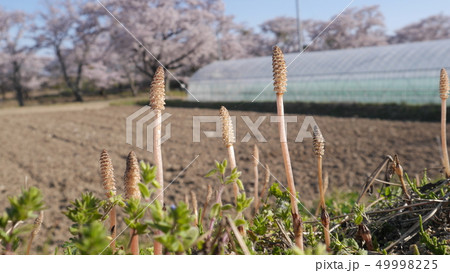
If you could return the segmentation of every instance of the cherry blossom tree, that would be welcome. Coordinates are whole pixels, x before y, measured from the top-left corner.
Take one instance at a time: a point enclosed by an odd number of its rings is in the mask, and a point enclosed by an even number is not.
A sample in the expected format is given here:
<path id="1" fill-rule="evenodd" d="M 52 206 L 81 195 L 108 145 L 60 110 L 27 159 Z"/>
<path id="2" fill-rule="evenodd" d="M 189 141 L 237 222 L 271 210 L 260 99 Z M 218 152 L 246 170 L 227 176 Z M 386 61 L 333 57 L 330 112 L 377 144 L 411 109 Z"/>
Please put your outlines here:
<path id="1" fill-rule="evenodd" d="M 30 70 L 26 71 L 24 68 L 27 62 L 32 63 L 33 46 L 28 44 L 24 41 L 24 36 L 26 32 L 30 27 L 30 22 L 29 17 L 26 13 L 19 11 L 8 12 L 0 9 L 0 49 L 1 53 L 0 68 L 1 86 L 2 92 L 4 95 L 7 89 L 13 89 L 16 94 L 16 98 L 20 106 L 24 106 L 24 100 L 28 93 L 28 87 L 34 87 L 30 81 L 33 77 Z M 29 82 L 27 87 L 24 82 Z"/>
<path id="2" fill-rule="evenodd" d="M 220 60 L 235 59 L 252 57 L 257 56 L 263 56 L 271 54 L 272 49 L 272 45 L 270 45 L 260 33 L 256 33 L 252 28 L 249 28 L 242 24 L 236 23 L 234 20 L 234 16 L 227 16 L 222 14 L 217 17 L 216 37 L 217 47 L 218 48 L 217 57 Z"/>
<path id="3" fill-rule="evenodd" d="M 224 6 L 221 0 L 131 0 L 127 1 L 111 0 L 102 2 L 105 6 L 128 30 L 127 32 L 115 19 L 111 19 L 111 40 L 116 51 L 128 60 L 132 60 L 137 70 L 150 79 L 158 66 L 162 64 L 179 78 L 190 75 L 202 66 L 218 59 L 228 59 L 237 56 L 249 56 L 247 49 L 238 40 L 243 37 L 251 39 L 248 33 L 240 32 L 241 28 L 233 22 L 233 18 L 224 15 Z M 133 38 L 130 34 L 131 32 L 138 41 Z M 126 64 L 124 68 L 130 67 Z"/>
<path id="4" fill-rule="evenodd" d="M 296 18 L 290 17 L 278 17 L 266 21 L 260 26 L 262 31 L 271 36 L 265 42 L 273 45 L 277 45 L 286 53 L 295 52 L 299 52 L 298 34 L 297 27 L 297 22 Z"/>
<path id="5" fill-rule="evenodd" d="M 41 23 L 35 30 L 37 34 L 35 38 L 38 44 L 42 48 L 50 48 L 54 53 L 58 62 L 60 71 L 66 85 L 73 93 L 77 101 L 83 101 L 81 85 L 84 75 L 84 70 L 86 66 L 99 62 L 104 56 L 98 48 L 103 48 L 106 52 L 108 49 L 108 43 L 103 42 L 108 39 L 104 37 L 106 29 L 99 14 L 99 7 L 94 3 L 88 1 L 78 0 L 67 0 L 69 1 L 46 2 L 46 10 L 39 14 Z"/>
<path id="6" fill-rule="evenodd" d="M 311 50 L 325 50 L 362 47 L 367 46 L 377 46 L 387 44 L 387 38 L 385 31 L 384 17 L 377 5 L 358 8 L 350 8 L 343 12 L 332 24 L 331 22 L 337 16 L 333 16 L 329 21 L 307 20 L 303 23 L 310 41 L 314 41 L 309 48 Z M 319 34 L 328 26 L 327 30 L 323 32 L 319 37 Z"/>
<path id="7" fill-rule="evenodd" d="M 441 14 L 430 16 L 419 21 L 408 25 L 396 31 L 394 36 L 390 39 L 390 43 L 401 43 L 432 40 L 446 39 L 450 39 L 450 16 Z"/>

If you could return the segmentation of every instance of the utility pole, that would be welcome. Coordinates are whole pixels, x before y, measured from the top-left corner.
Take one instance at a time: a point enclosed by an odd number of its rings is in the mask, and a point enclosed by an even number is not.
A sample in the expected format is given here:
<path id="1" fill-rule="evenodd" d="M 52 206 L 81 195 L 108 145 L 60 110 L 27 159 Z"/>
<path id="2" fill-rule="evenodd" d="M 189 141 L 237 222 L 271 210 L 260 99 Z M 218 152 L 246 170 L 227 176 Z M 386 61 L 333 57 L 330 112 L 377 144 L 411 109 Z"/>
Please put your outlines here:
<path id="1" fill-rule="evenodd" d="M 297 31 L 298 37 L 299 51 L 300 53 L 303 49 L 302 32 L 302 27 L 300 17 L 300 13 L 299 0 L 296 0 L 296 6 L 297 24 Z"/>

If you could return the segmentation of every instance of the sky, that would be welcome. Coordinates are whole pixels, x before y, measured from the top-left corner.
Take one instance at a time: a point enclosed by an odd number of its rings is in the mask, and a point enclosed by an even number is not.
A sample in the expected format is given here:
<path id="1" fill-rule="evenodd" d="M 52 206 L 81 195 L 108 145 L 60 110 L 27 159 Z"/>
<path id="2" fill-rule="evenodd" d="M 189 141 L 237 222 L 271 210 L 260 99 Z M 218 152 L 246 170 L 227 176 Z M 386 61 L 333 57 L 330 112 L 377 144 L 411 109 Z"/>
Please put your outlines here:
<path id="1" fill-rule="evenodd" d="M 298 0 L 300 5 L 300 15 L 301 19 L 319 19 L 326 20 L 331 18 L 341 12 L 349 3 L 351 7 L 359 7 L 371 5 L 379 5 L 381 10 L 385 17 L 385 21 L 388 34 L 392 34 L 396 30 L 408 24 L 431 15 L 441 13 L 450 15 L 450 0 L 343 0 Z M 237 22 L 244 23 L 248 26 L 258 30 L 258 26 L 266 20 L 279 16 L 285 16 L 296 17 L 296 0 L 223 0 L 226 10 L 226 14 L 235 16 Z M 33 12 L 40 9 L 41 0 L 0 0 L 0 6 L 7 10 L 20 10 L 28 12 Z"/>
<path id="2" fill-rule="evenodd" d="M 408 24 L 429 16 L 440 13 L 450 15 L 450 0 L 354 0 L 353 2 L 350 0 L 299 0 L 300 12 L 301 19 L 312 19 L 327 20 L 340 13 L 350 3 L 350 7 L 358 7 L 374 5 L 379 5 L 380 9 L 385 17 L 385 22 L 388 33 L 391 34 L 396 30 Z M 226 13 L 235 16 L 237 22 L 247 23 L 247 25 L 256 28 L 264 21 L 279 16 L 285 16 L 296 17 L 296 0 L 224 0 L 226 7 Z"/>

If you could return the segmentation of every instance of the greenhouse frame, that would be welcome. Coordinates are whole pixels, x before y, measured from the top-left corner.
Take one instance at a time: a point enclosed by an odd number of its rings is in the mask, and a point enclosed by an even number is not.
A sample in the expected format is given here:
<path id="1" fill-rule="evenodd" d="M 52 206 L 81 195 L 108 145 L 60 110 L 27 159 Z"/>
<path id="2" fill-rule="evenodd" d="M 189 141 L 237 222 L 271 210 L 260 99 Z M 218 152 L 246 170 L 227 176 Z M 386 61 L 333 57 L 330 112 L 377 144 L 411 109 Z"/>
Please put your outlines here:
<path id="1" fill-rule="evenodd" d="M 418 104 L 439 103 L 440 99 L 438 93 L 440 68 L 450 68 L 450 40 L 439 40 L 404 44 L 336 50 L 285 54 L 285 59 L 288 66 L 288 91 L 284 96 L 286 101 L 313 102 L 404 103 L 411 104 Z M 235 60 L 217 61 L 202 68 L 191 77 L 189 84 L 190 100 L 197 100 L 201 102 L 216 101 L 275 101 L 272 84 L 272 63 L 271 56 L 261 57 Z"/>

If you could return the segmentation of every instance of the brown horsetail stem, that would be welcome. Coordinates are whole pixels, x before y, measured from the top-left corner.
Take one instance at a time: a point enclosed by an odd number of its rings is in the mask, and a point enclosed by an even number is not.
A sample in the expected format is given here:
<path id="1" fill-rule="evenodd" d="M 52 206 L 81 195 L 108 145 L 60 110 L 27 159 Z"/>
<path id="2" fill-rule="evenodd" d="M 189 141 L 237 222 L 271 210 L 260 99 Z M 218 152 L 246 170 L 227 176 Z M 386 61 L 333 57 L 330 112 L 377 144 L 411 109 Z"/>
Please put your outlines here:
<path id="1" fill-rule="evenodd" d="M 153 78 L 151 85 L 150 92 L 150 104 L 151 108 L 155 111 L 156 117 L 156 125 L 153 129 L 153 154 L 157 172 L 156 176 L 156 180 L 161 187 L 156 190 L 157 200 L 162 205 L 160 206 L 164 206 L 164 195 L 163 191 L 164 187 L 163 172 L 162 151 L 161 146 L 161 126 L 162 120 L 161 115 L 161 111 L 165 109 L 165 78 L 164 71 L 163 67 L 159 66 L 156 71 Z M 155 255 L 162 255 L 162 244 L 154 240 L 154 251 Z M 157 232 L 157 236 L 160 232 Z"/>
<path id="2" fill-rule="evenodd" d="M 135 154 L 132 150 L 127 157 L 125 176 L 124 181 L 125 179 L 125 197 L 127 200 L 131 198 L 141 200 L 141 194 L 139 189 L 138 184 L 141 180 L 140 168 Z M 135 255 L 139 255 L 139 238 L 136 230 L 131 229 L 130 234 L 130 250 L 131 254 Z"/>
<path id="3" fill-rule="evenodd" d="M 43 222 L 44 216 L 44 211 L 40 211 L 38 216 L 35 220 L 34 222 L 32 232 L 31 230 L 30 236 L 27 247 L 26 255 L 30 255 L 30 254 L 32 243 L 34 239 L 40 231 Z"/>
<path id="4" fill-rule="evenodd" d="M 198 204 L 197 197 L 194 191 L 190 191 L 190 193 L 192 204 L 193 211 L 195 218 L 194 223 L 197 227 L 198 223 Z"/>
<path id="5" fill-rule="evenodd" d="M 227 149 L 230 167 L 231 171 L 237 167 L 233 143 L 235 142 L 235 138 L 234 133 L 232 121 L 228 111 L 223 105 L 219 110 L 222 124 L 222 136 L 223 142 Z M 235 204 L 237 204 L 237 200 L 239 193 L 239 187 L 235 181 L 233 184 L 233 191 L 235 200 Z M 244 235 L 245 231 L 243 226 L 237 226 L 242 235 Z M 236 218 L 241 218 L 242 216 L 240 211 Z"/>
<path id="6" fill-rule="evenodd" d="M 186 192 L 185 196 L 184 200 L 185 198 L 184 202 L 189 210 L 189 196 Z"/>
<path id="7" fill-rule="evenodd" d="M 358 226 L 358 230 L 357 235 L 365 242 L 366 246 L 369 251 L 373 251 L 374 249 L 371 233 L 369 229 L 365 224 L 362 223 Z"/>
<path id="8" fill-rule="evenodd" d="M 114 170 L 111 159 L 107 151 L 103 150 L 100 157 L 100 169 L 102 181 L 106 196 L 109 198 L 116 195 L 116 183 L 114 175 Z M 112 207 L 109 213 L 110 226 L 109 229 L 111 236 L 113 239 L 110 246 L 114 253 L 115 250 L 115 242 L 114 238 L 116 237 L 116 208 Z"/>
<path id="9" fill-rule="evenodd" d="M 201 223 L 202 225 L 204 220 L 205 214 L 206 212 L 209 204 L 211 200 L 213 192 L 212 189 L 212 187 L 209 183 L 207 186 L 207 194 L 205 200 L 205 202 L 203 206 L 202 211 L 200 218 Z"/>
<path id="10" fill-rule="evenodd" d="M 264 182 L 260 195 L 259 195 L 260 197 L 258 205 L 258 209 L 261 202 L 261 197 L 262 199 L 265 195 L 269 185 L 271 175 L 269 165 L 267 164 L 265 164 L 265 178 Z"/>
<path id="11" fill-rule="evenodd" d="M 409 201 L 408 202 L 411 200 L 411 196 L 409 195 L 403 175 L 403 168 L 401 165 L 397 155 L 395 155 L 392 163 L 392 167 L 399 178 L 401 183 L 402 190 L 403 190 L 405 198 Z"/>
<path id="12" fill-rule="evenodd" d="M 274 91 L 276 92 L 277 100 L 277 114 L 279 119 L 278 122 L 280 140 L 283 157 L 289 192 L 290 192 L 291 210 L 293 221 L 295 244 L 299 249 L 303 250 L 303 224 L 299 212 L 297 203 L 295 186 L 287 141 L 285 125 L 284 110 L 283 95 L 286 91 L 287 81 L 287 71 L 283 53 L 279 47 L 275 46 L 273 49 L 272 63 L 273 67 L 273 77 Z"/>
<path id="13" fill-rule="evenodd" d="M 448 76 L 446 70 L 442 67 L 440 74 L 440 83 L 439 90 L 440 88 L 441 108 L 441 142 L 443 166 L 444 166 L 446 178 L 450 178 L 450 168 L 448 152 L 447 148 L 446 125 L 446 113 L 447 109 L 446 102 L 448 98 L 449 94 L 449 83 Z"/>
<path id="14" fill-rule="evenodd" d="M 316 125 L 314 128 L 313 134 L 313 138 L 314 152 L 317 158 L 318 162 L 318 181 L 319 185 L 320 203 L 321 208 L 324 209 L 325 207 L 324 184 L 323 182 L 322 169 L 322 160 L 324 155 L 325 149 L 325 141 L 322 134 L 320 130 Z"/>
<path id="15" fill-rule="evenodd" d="M 329 232 L 330 224 L 330 218 L 326 210 L 325 199 L 325 193 L 323 180 L 322 167 L 322 162 L 325 151 L 325 141 L 319 127 L 315 126 L 313 132 L 313 138 L 314 152 L 317 158 L 318 174 L 318 182 L 320 198 L 321 216 L 321 221 L 323 226 L 325 243 L 328 251 L 330 249 L 330 230 Z"/>
<path id="16" fill-rule="evenodd" d="M 229 164 L 232 171 L 236 167 L 236 163 L 233 143 L 235 142 L 235 138 L 234 134 L 232 121 L 228 111 L 224 106 L 222 106 L 219 111 L 221 119 L 222 127 L 222 138 L 223 142 L 227 149 L 229 161 Z M 239 193 L 239 189 L 237 183 L 233 183 L 233 191 L 235 199 L 235 203 L 237 202 L 237 198 Z"/>
<path id="17" fill-rule="evenodd" d="M 254 187 L 254 205 L 255 215 L 258 211 L 259 201 L 259 175 L 258 171 L 259 159 L 259 150 L 257 145 L 255 143 L 254 148 L 253 154 L 254 160 L 253 159 L 254 173 L 254 180 L 255 178 Z"/>

